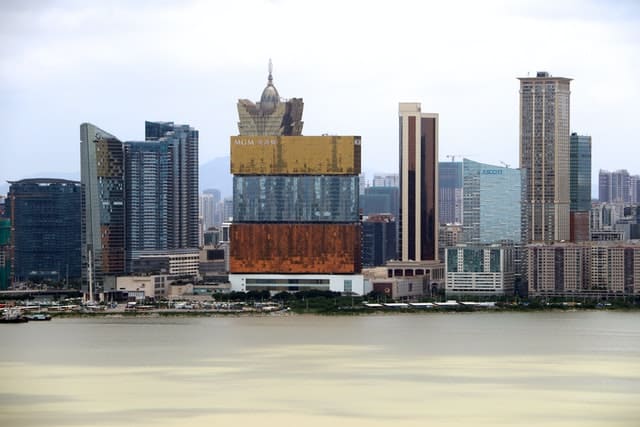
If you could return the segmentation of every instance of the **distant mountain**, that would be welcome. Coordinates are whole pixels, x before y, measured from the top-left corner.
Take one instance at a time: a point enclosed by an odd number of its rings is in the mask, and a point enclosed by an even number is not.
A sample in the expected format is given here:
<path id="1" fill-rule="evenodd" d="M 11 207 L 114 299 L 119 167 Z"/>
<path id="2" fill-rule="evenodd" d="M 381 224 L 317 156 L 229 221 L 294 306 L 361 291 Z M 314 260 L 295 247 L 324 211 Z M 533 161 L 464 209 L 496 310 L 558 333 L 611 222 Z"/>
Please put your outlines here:
<path id="1" fill-rule="evenodd" d="M 229 155 L 224 157 L 219 157 L 204 163 L 199 166 L 199 191 L 201 192 L 208 189 L 216 189 L 220 190 L 222 197 L 231 197 L 233 191 L 232 176 L 230 173 L 230 159 Z"/>

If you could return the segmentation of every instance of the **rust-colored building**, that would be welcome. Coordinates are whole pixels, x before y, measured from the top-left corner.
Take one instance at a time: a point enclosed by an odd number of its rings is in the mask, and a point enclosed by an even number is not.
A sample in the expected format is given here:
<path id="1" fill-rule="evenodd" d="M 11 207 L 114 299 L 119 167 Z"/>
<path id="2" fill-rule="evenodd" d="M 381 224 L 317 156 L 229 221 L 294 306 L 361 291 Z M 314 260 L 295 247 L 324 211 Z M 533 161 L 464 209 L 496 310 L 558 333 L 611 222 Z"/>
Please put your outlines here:
<path id="1" fill-rule="evenodd" d="M 263 273 L 282 274 L 293 273 L 326 274 L 353 274 L 361 272 L 360 241 L 360 224 L 320 224 L 270 223 L 258 224 L 232 224 L 231 231 L 230 270 L 235 273 Z"/>

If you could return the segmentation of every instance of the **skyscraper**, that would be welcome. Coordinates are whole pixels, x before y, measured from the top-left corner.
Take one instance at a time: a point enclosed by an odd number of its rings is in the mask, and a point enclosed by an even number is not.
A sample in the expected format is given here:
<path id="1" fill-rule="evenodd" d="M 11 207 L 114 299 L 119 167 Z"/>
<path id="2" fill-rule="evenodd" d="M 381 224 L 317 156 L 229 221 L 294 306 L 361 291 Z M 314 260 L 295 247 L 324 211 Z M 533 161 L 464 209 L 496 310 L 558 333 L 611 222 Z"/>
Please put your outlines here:
<path id="1" fill-rule="evenodd" d="M 125 273 L 125 205 L 124 182 L 124 152 L 122 142 L 112 135 L 89 123 L 83 123 L 80 128 L 81 146 L 81 181 L 83 189 L 82 253 L 83 267 L 82 271 L 83 279 L 87 279 L 87 268 L 91 265 L 91 276 L 98 289 L 102 286 L 104 275 L 116 275 Z"/>
<path id="2" fill-rule="evenodd" d="M 302 118 L 303 108 L 304 104 L 301 98 L 293 98 L 289 100 L 282 100 L 277 90 L 273 84 L 272 64 L 269 60 L 269 72 L 267 85 L 263 91 L 259 102 L 255 103 L 247 99 L 239 99 L 237 106 L 239 117 L 238 127 L 239 131 L 239 135 L 255 135 L 290 136 L 301 135 L 303 125 Z"/>
<path id="3" fill-rule="evenodd" d="M 220 225 L 222 221 L 221 194 L 219 190 L 215 189 L 209 189 L 202 192 L 200 196 L 200 216 L 202 217 L 203 225 L 203 229 L 206 230 L 211 227 Z"/>
<path id="4" fill-rule="evenodd" d="M 590 240 L 589 220 L 591 207 L 591 137 L 579 135 L 573 132 L 570 137 L 570 209 L 571 241 L 585 241 Z"/>
<path id="5" fill-rule="evenodd" d="M 567 240 L 570 238 L 569 197 L 569 140 L 570 118 L 570 78 L 552 77 L 546 72 L 538 72 L 536 77 L 520 77 L 520 167 L 525 175 L 525 183 L 523 191 L 524 217 L 524 241 L 547 242 Z"/>
<path id="6" fill-rule="evenodd" d="M 401 261 L 438 261 L 438 256 L 438 145 L 438 114 L 422 113 L 420 103 L 399 103 L 400 145 L 400 218 L 399 249 Z"/>
<path id="7" fill-rule="evenodd" d="M 440 261 L 438 238 L 439 229 L 438 208 L 438 114 L 422 113 L 420 103 L 399 103 L 399 167 L 400 189 L 398 260 L 386 262 L 387 273 L 385 278 L 378 278 L 372 281 L 373 289 L 409 289 L 405 296 L 433 295 L 444 290 L 444 265 Z"/>
<path id="8" fill-rule="evenodd" d="M 396 258 L 396 220 L 394 216 L 389 214 L 378 214 L 364 217 L 362 223 L 362 263 L 363 267 L 370 267 L 383 266 L 388 261 Z"/>
<path id="9" fill-rule="evenodd" d="M 627 170 L 622 169 L 611 172 L 606 170 L 599 170 L 599 201 L 607 203 L 628 203 L 631 201 L 630 176 Z"/>
<path id="10" fill-rule="evenodd" d="M 187 125 L 176 125 L 172 122 L 145 122 L 146 141 L 121 142 L 115 137 L 88 123 L 81 125 L 81 164 L 84 193 L 83 252 L 84 266 L 92 265 L 93 277 L 99 291 L 105 275 L 114 276 L 133 271 L 135 261 L 144 255 L 159 255 L 159 250 L 165 254 L 169 251 L 191 249 L 197 250 L 199 244 L 198 203 L 198 131 Z"/>
<path id="11" fill-rule="evenodd" d="M 463 166 L 462 162 L 439 162 L 439 197 L 438 201 L 439 209 L 439 220 L 441 224 L 462 223 L 463 219 L 462 211 L 463 207 Z"/>
<path id="12" fill-rule="evenodd" d="M 167 224 L 169 229 L 168 238 L 168 245 L 169 249 L 188 248 L 197 248 L 199 244 L 199 226 L 198 155 L 199 131 L 187 125 L 177 125 L 172 122 L 145 122 L 146 136 L 146 141 L 154 141 L 169 146 L 169 176 L 170 182 L 168 187 L 169 195 L 167 206 L 169 211 Z"/>
<path id="13" fill-rule="evenodd" d="M 465 243 L 490 244 L 502 241 L 520 242 L 521 236 L 521 187 L 522 177 L 521 170 L 480 163 L 464 159 L 463 163 L 464 177 L 464 202 L 463 225 L 464 235 L 463 239 Z"/>
<path id="14" fill-rule="evenodd" d="M 169 215 L 168 203 L 170 198 L 173 194 L 170 187 L 170 145 L 165 142 L 124 142 L 125 153 L 126 219 L 126 239 L 127 271 L 131 271 L 133 261 L 146 251 L 165 250 L 169 248 L 169 237 L 170 229 L 168 225 Z"/>
<path id="15" fill-rule="evenodd" d="M 10 286 L 11 264 L 10 260 L 11 256 L 10 246 L 11 230 L 11 226 L 10 219 L 0 217 L 0 290 L 5 290 Z"/>
<path id="16" fill-rule="evenodd" d="M 234 175 L 233 220 L 231 226 L 229 279 L 233 290 L 243 291 L 263 289 L 293 291 L 313 288 L 333 291 L 363 293 L 363 278 L 361 274 L 361 232 L 358 203 L 360 163 L 360 136 L 236 136 L 231 138 L 231 171 Z"/>
<path id="17" fill-rule="evenodd" d="M 38 280 L 47 280 L 55 282 L 65 282 L 69 279 L 77 280 L 81 276 L 81 198 L 82 194 L 80 182 L 58 179 L 24 179 L 19 181 L 11 182 L 7 203 L 12 228 L 11 239 L 13 258 L 13 275 L 15 281 Z"/>

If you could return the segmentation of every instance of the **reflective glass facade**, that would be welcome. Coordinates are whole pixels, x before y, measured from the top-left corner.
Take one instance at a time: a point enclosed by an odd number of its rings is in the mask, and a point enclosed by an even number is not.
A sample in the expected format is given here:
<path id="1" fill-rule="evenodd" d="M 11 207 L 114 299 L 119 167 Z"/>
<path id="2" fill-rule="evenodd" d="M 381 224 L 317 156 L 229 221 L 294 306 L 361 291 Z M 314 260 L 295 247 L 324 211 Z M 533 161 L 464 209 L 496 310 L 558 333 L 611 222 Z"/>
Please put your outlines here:
<path id="1" fill-rule="evenodd" d="M 570 210 L 573 212 L 577 211 L 586 212 L 591 209 L 591 137 L 572 133 L 570 139 Z"/>
<path id="2" fill-rule="evenodd" d="M 4 290 L 8 288 L 10 283 L 10 274 L 11 270 L 10 265 L 10 236 L 11 224 L 9 219 L 5 218 L 0 218 L 0 290 Z"/>
<path id="3" fill-rule="evenodd" d="M 235 222 L 357 222 L 359 218 L 358 200 L 359 184 L 359 179 L 358 175 L 344 176 L 296 176 L 280 175 L 246 176 L 239 175 L 234 178 L 233 218 Z"/>
<path id="4" fill-rule="evenodd" d="M 466 159 L 463 163 L 464 199 L 463 223 L 464 241 L 468 243 L 491 243 L 506 240 L 517 242 L 521 241 L 521 198 L 522 176 L 520 170 L 479 163 Z"/>
<path id="5" fill-rule="evenodd" d="M 89 123 L 83 123 L 80 128 L 81 140 L 81 180 L 84 192 L 83 196 L 82 251 L 83 263 L 82 274 L 85 276 L 90 257 L 93 271 L 92 275 L 98 290 L 105 274 L 121 274 L 125 272 L 125 228 L 124 155 L 123 144 L 116 137 Z"/>
<path id="6" fill-rule="evenodd" d="M 7 210 L 10 215 L 13 232 L 11 236 L 13 251 L 13 276 L 16 281 L 39 280 L 65 281 L 67 277 L 77 280 L 81 274 L 81 202 L 82 190 L 80 182 L 56 179 L 26 179 L 11 183 L 7 201 Z"/>

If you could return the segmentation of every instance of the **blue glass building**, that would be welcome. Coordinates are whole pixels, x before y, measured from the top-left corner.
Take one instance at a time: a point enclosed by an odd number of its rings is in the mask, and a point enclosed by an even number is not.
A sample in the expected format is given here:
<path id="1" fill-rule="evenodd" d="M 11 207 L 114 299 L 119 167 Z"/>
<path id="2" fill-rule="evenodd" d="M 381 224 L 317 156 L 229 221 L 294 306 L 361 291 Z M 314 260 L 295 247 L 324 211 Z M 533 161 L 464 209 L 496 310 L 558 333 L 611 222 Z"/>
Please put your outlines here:
<path id="1" fill-rule="evenodd" d="M 480 163 L 466 159 L 464 159 L 463 164 L 463 240 L 467 243 L 492 243 L 502 241 L 521 242 L 521 199 L 522 175 L 520 170 Z"/>
<path id="2" fill-rule="evenodd" d="M 573 132 L 570 137 L 570 172 L 569 176 L 570 182 L 570 211 L 574 212 L 578 211 L 583 212 L 589 212 L 591 207 L 591 136 L 579 135 Z"/>
<path id="3" fill-rule="evenodd" d="M 13 276 L 15 281 L 23 281 L 32 280 L 36 281 L 47 280 L 55 282 L 63 282 L 77 280 L 81 275 L 81 208 L 82 188 L 80 182 L 58 179 L 25 179 L 11 183 L 7 201 L 7 211 L 10 215 L 13 232 L 11 236 L 11 245 L 13 249 Z"/>
<path id="4" fill-rule="evenodd" d="M 359 218 L 358 203 L 359 177 L 355 175 L 348 176 L 334 175 L 273 175 L 251 176 L 236 175 L 234 179 L 233 218 L 237 222 L 357 222 Z"/>

